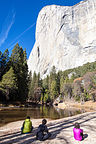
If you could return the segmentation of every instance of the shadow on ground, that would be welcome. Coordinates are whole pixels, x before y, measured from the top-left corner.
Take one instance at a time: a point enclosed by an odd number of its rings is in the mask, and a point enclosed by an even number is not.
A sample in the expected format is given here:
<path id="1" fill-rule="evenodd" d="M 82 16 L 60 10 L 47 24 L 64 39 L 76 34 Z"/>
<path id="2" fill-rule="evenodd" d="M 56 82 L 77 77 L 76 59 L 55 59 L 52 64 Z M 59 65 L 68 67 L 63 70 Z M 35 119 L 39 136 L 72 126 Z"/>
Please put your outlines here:
<path id="1" fill-rule="evenodd" d="M 65 120 L 63 119 L 59 120 L 59 122 L 56 121 L 52 122 L 51 122 L 48 124 L 49 132 L 51 132 L 52 136 L 49 139 L 49 141 L 50 141 L 56 138 L 57 138 L 57 135 L 58 135 L 58 139 L 58 140 L 62 140 L 67 144 L 71 144 L 69 139 L 64 136 L 60 136 L 62 135 L 59 136 L 58 134 L 62 132 L 65 128 L 65 130 L 68 128 L 73 127 L 74 123 L 78 121 L 79 121 L 80 124 L 84 124 L 83 127 L 86 126 L 90 131 L 94 129 L 94 127 L 90 126 L 87 124 L 86 123 L 86 122 L 91 120 L 94 119 L 96 120 L 96 115 L 95 117 L 96 113 L 94 112 L 92 113 L 84 114 L 80 116 L 74 117 L 76 118 L 72 117 L 74 118 L 69 118 L 69 120 Z M 34 144 L 43 143 L 36 140 L 36 136 L 37 128 L 34 128 L 32 133 L 26 134 L 21 134 L 21 132 L 20 131 L 9 134 L 7 134 L 0 136 L 0 143 L 5 144 L 11 144 L 15 143 L 22 144 L 28 144 L 32 143 Z M 88 134 L 84 134 L 84 138 L 85 140 L 88 136 Z M 96 128 L 95 131 L 96 133 Z M 49 144 L 49 142 L 48 143 Z"/>

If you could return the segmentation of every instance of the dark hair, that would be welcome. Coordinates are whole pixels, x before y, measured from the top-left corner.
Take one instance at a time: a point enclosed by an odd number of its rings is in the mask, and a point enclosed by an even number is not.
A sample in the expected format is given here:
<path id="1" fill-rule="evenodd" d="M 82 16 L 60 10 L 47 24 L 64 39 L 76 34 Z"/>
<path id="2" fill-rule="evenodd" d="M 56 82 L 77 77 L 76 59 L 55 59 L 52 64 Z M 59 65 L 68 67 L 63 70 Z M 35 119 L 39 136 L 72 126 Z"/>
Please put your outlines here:
<path id="1" fill-rule="evenodd" d="M 75 126 L 75 128 L 79 129 L 80 127 L 79 123 L 77 121 L 74 126 Z"/>
<path id="2" fill-rule="evenodd" d="M 27 119 L 30 119 L 30 116 L 27 116 Z"/>
<path id="3" fill-rule="evenodd" d="M 42 121 L 42 125 L 43 123 L 45 125 L 47 122 L 46 118 L 45 120 L 44 118 Z"/>

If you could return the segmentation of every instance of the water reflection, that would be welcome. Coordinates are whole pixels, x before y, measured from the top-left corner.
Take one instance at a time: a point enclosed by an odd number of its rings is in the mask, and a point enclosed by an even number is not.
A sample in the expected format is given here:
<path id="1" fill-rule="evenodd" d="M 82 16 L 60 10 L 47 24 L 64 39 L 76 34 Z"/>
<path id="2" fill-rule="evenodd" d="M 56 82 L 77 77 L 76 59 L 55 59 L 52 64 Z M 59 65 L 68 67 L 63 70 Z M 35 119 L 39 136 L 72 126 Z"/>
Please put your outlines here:
<path id="1" fill-rule="evenodd" d="M 37 107 L 35 106 L 31 108 L 11 108 L 13 109 L 8 108 L 4 108 L 4 109 L 0 111 L 0 126 L 1 126 L 7 123 L 19 120 L 24 120 L 28 115 L 32 118 L 39 119 L 37 118 L 42 118 L 57 119 L 67 117 L 82 113 L 86 112 L 83 110 L 69 109 L 65 109 L 63 110 L 52 107 L 41 106 L 39 107 L 40 106 Z"/>

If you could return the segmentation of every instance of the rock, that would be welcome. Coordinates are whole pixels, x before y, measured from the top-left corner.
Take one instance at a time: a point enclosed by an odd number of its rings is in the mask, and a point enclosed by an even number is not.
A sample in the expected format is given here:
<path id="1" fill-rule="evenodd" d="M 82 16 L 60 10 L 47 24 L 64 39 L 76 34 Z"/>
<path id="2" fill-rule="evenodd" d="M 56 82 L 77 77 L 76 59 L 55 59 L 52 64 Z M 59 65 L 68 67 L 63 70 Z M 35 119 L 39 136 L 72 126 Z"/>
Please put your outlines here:
<path id="1" fill-rule="evenodd" d="M 60 96 L 61 98 L 61 95 L 55 99 L 53 103 L 53 106 L 58 106 L 59 103 L 61 103 Z"/>
<path id="2" fill-rule="evenodd" d="M 9 107 L 12 108 L 15 106 L 13 104 L 9 104 Z"/>
<path id="3" fill-rule="evenodd" d="M 34 46 L 31 52 L 29 57 L 28 62 L 29 71 L 33 71 L 32 72 L 36 71 L 36 73 L 40 72 L 42 78 L 46 77 L 47 73 L 48 75 L 54 65 L 56 67 L 56 71 L 60 70 L 64 70 L 80 66 L 88 62 L 92 62 L 96 60 L 96 0 L 85 0 L 87 1 L 82 1 L 78 4 L 73 6 L 67 7 L 69 6 L 60 6 L 52 5 L 44 7 L 40 12 L 38 16 L 36 27 L 36 41 Z"/>
<path id="4" fill-rule="evenodd" d="M 65 109 L 67 107 L 65 103 L 63 102 L 61 103 L 59 103 L 58 106 L 59 109 Z"/>
<path id="5" fill-rule="evenodd" d="M 68 74 L 68 78 L 71 79 L 72 77 L 72 75 L 76 75 L 76 72 L 72 72 Z"/>

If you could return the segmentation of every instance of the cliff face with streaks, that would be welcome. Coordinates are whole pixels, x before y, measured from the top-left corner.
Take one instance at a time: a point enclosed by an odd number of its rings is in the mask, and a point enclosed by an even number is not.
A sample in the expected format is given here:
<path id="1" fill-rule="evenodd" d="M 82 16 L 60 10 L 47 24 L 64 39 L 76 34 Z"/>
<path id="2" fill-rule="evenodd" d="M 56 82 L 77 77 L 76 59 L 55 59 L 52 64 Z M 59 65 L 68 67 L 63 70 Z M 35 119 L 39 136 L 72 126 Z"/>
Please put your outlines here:
<path id="1" fill-rule="evenodd" d="M 33 71 L 32 72 L 36 71 L 36 73 L 40 72 L 42 78 L 43 76 L 43 78 L 48 74 L 49 74 L 51 69 L 53 65 L 55 66 L 57 71 L 60 70 L 64 70 L 80 66 L 88 62 L 92 62 L 96 60 L 96 0 L 85 0 L 87 1 L 82 1 L 78 4 L 71 7 L 59 6 L 53 5 L 44 7 L 40 12 L 38 16 L 36 27 L 36 41 L 34 46 L 31 52 L 29 57 L 28 64 L 29 70 Z"/>

